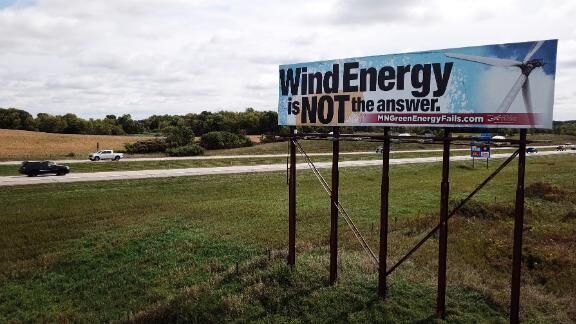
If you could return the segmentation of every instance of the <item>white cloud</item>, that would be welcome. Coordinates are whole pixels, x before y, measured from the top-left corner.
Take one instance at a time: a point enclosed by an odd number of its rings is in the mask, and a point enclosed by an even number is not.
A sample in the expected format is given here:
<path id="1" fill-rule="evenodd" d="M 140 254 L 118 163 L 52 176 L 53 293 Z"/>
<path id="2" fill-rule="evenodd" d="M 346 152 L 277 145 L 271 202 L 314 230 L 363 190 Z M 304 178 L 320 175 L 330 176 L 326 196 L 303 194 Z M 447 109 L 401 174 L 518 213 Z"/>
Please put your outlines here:
<path id="1" fill-rule="evenodd" d="M 0 10 L 0 107 L 18 107 L 35 113 L 42 112 L 58 113 L 73 112 L 85 117 L 100 117 L 109 113 L 119 114 L 130 113 L 139 118 L 154 114 L 196 112 L 221 109 L 243 110 L 246 106 L 261 109 L 276 109 L 278 64 L 296 62 L 486 44 L 554 38 L 560 38 L 554 119 L 576 119 L 576 99 L 572 87 L 576 63 L 576 37 L 571 18 L 576 12 L 574 1 L 555 1 L 547 4 L 535 1 L 506 0 L 474 2 L 451 0 L 412 0 L 401 2 L 366 0 L 279 1 L 147 0 L 101 0 L 97 1 L 29 0 Z"/>
<path id="2" fill-rule="evenodd" d="M 337 0 L 334 5 L 331 17 L 332 21 L 337 25 L 344 24 L 352 24 L 365 26 L 369 24 L 386 24 L 408 20 L 414 22 L 426 14 L 435 13 L 432 6 L 423 6 L 421 0 L 408 0 L 404 1 L 384 0 Z"/>

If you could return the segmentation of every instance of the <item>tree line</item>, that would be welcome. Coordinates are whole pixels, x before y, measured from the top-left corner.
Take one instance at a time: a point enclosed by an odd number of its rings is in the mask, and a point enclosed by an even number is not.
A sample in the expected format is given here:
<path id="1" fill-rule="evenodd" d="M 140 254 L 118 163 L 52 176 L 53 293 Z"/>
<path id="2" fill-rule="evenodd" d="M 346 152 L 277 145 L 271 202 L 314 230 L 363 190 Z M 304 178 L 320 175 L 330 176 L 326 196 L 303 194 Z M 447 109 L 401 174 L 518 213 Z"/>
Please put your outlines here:
<path id="1" fill-rule="evenodd" d="M 53 115 L 45 113 L 39 113 L 35 117 L 26 111 L 13 108 L 0 108 L 0 128 L 55 133 L 76 134 L 111 135 L 164 133 L 164 129 L 172 127 L 189 128 L 198 136 L 213 131 L 224 131 L 239 134 L 251 135 L 256 134 L 276 134 L 280 132 L 282 127 L 278 125 L 277 113 L 273 111 L 259 111 L 249 108 L 242 112 L 234 112 L 226 111 L 212 112 L 204 111 L 198 114 L 192 113 L 184 115 L 153 115 L 145 119 L 135 120 L 129 113 L 120 116 L 108 115 L 102 119 L 85 119 L 71 113 L 60 115 Z"/>
<path id="2" fill-rule="evenodd" d="M 39 113 L 35 117 L 23 110 L 12 108 L 0 108 L 0 128 L 70 134 L 116 135 L 133 134 L 164 134 L 166 129 L 177 128 L 188 128 L 197 136 L 216 131 L 220 131 L 246 135 L 268 134 L 273 135 L 286 135 L 288 131 L 287 127 L 279 126 L 277 111 L 259 111 L 249 108 L 242 112 L 234 112 L 228 111 L 192 113 L 181 115 L 155 115 L 139 120 L 134 120 L 130 114 L 119 115 L 107 115 L 102 119 L 83 119 L 71 113 L 60 115 L 53 115 L 45 113 Z M 576 121 L 554 121 L 553 130 L 532 130 L 533 133 L 551 133 L 569 135 L 576 135 Z M 412 128 L 396 127 L 392 131 L 422 134 L 428 132 L 439 134 L 443 131 L 439 128 L 410 127 Z M 382 132 L 380 127 L 343 127 L 342 133 L 369 132 Z M 314 132 L 326 133 L 332 130 L 328 127 L 312 127 L 306 126 L 300 129 L 307 133 Z M 508 129 L 501 129 L 485 132 L 493 132 L 505 135 L 515 134 L 518 130 Z M 463 128 L 463 133 L 471 130 Z M 453 129 L 456 133 L 459 129 Z"/>

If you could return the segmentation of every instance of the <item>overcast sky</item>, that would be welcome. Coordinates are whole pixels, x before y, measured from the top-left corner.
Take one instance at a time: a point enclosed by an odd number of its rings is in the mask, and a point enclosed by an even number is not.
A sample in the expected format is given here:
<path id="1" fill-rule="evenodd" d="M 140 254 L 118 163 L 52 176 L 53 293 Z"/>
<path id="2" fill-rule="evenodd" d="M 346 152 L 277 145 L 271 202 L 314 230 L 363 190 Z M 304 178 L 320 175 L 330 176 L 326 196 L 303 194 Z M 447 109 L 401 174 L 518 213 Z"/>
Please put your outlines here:
<path id="1" fill-rule="evenodd" d="M 328 0 L 318 1 L 302 0 L 282 1 L 262 0 L 240 1 L 194 0 L 0 0 L 0 107 L 17 107 L 33 113 L 45 112 L 56 114 L 71 112 L 83 117 L 102 117 L 108 114 L 129 114 L 138 119 L 154 114 L 184 114 L 192 112 L 227 110 L 238 111 L 250 107 L 260 110 L 278 110 L 278 64 L 445 48 L 559 38 L 554 120 L 576 119 L 576 1 L 517 0 L 450 1 L 430 0 Z"/>

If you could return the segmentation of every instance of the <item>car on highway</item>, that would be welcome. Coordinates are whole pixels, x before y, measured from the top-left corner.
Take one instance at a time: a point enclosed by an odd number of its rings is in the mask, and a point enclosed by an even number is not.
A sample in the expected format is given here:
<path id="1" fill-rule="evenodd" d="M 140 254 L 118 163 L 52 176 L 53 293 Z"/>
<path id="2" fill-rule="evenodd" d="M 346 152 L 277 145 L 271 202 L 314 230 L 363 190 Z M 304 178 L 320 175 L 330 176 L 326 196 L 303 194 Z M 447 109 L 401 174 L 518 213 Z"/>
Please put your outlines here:
<path id="1" fill-rule="evenodd" d="M 556 147 L 556 151 L 564 151 L 566 150 L 566 146 L 564 145 L 559 145 Z"/>
<path id="2" fill-rule="evenodd" d="M 89 156 L 90 161 L 110 160 L 117 161 L 123 158 L 123 153 L 119 153 L 115 152 L 112 150 L 100 150 L 100 151 L 93 153 L 92 152 Z"/>
<path id="3" fill-rule="evenodd" d="M 426 137 L 418 140 L 418 143 L 433 143 L 434 141 L 434 134 L 430 133 L 427 133 L 423 135 Z"/>
<path id="4" fill-rule="evenodd" d="M 378 153 L 382 153 L 384 152 L 383 147 L 384 146 L 380 146 L 376 148 L 375 152 Z M 391 147 L 390 150 L 391 151 L 392 151 Z"/>
<path id="5" fill-rule="evenodd" d="M 575 145 L 571 143 L 565 143 L 563 144 L 566 149 L 575 150 L 576 150 L 576 145 Z"/>
<path id="6" fill-rule="evenodd" d="M 50 174 L 52 173 L 56 175 L 61 176 L 69 173 L 70 171 L 69 167 L 64 165 L 60 165 L 55 163 L 51 161 L 23 161 L 19 169 L 19 172 L 30 177 L 37 176 L 41 174 Z"/>
<path id="7" fill-rule="evenodd" d="M 526 149 L 526 153 L 538 153 L 538 149 L 534 147 L 529 147 Z"/>

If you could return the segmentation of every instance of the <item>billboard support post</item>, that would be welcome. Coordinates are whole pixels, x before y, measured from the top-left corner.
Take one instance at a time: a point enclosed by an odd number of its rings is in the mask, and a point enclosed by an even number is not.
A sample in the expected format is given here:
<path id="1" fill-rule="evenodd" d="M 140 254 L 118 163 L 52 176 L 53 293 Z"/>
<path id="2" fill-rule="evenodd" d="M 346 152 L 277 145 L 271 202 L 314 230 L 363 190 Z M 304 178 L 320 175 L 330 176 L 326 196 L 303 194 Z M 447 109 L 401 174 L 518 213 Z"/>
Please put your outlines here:
<path id="1" fill-rule="evenodd" d="M 521 129 L 520 132 L 519 155 L 515 210 L 514 233 L 513 252 L 512 279 L 511 286 L 511 300 L 510 323 L 519 323 L 521 272 L 522 254 L 523 227 L 524 217 L 524 203 L 525 193 L 524 188 L 525 167 L 526 149 L 526 129 Z"/>
<path id="2" fill-rule="evenodd" d="M 527 128 L 553 128 L 554 88 L 558 39 L 549 39 L 526 42 L 446 49 L 432 51 L 285 64 L 279 66 L 278 125 L 290 126 L 288 186 L 289 184 L 289 230 L 287 263 L 295 267 L 296 241 L 296 148 L 301 153 L 331 199 L 330 252 L 330 284 L 336 283 L 338 266 L 338 215 L 342 216 L 374 263 L 379 266 L 378 297 L 386 298 L 386 282 L 389 275 L 429 239 L 438 233 L 438 267 L 436 316 L 444 318 L 446 314 L 446 282 L 448 231 L 448 219 L 518 155 L 519 157 L 515 210 L 510 322 L 517 323 L 519 319 L 523 224 L 524 218 L 524 191 Z M 444 136 L 430 139 L 443 142 L 443 155 L 439 223 L 403 257 L 387 270 L 387 260 L 389 201 L 389 158 L 391 137 L 397 141 L 417 139 L 429 142 L 429 136 L 390 136 L 390 127 L 444 127 Z M 379 260 L 339 202 L 339 140 L 366 140 L 372 142 L 383 142 L 380 214 Z M 520 140 L 512 140 L 521 147 L 453 210 L 449 212 L 450 184 L 450 149 L 452 141 L 463 139 L 451 137 L 451 128 L 485 128 L 520 128 Z M 332 180 L 331 187 L 317 169 L 298 141 L 311 138 L 332 141 Z M 490 133 L 482 133 L 480 137 L 469 137 L 473 168 L 476 158 L 486 158 L 486 168 L 489 169 L 490 142 L 503 143 L 503 138 L 492 137 Z M 353 134 L 340 134 L 340 127 L 358 127 L 385 126 L 384 135 L 357 137 Z M 295 126 L 331 126 L 334 134 L 328 138 L 325 133 L 297 134 Z M 514 71 L 516 79 L 502 78 L 503 69 Z M 497 87 L 485 87 L 494 83 Z"/>
<path id="3" fill-rule="evenodd" d="M 338 251 L 338 218 L 339 214 L 338 207 L 339 199 L 338 195 L 339 191 L 339 137 L 339 127 L 333 127 L 333 141 L 332 145 L 333 149 L 332 161 L 331 208 L 331 220 L 330 243 L 330 276 L 329 280 L 331 285 L 335 283 L 337 279 Z"/>
<path id="4" fill-rule="evenodd" d="M 446 293 L 446 276 L 447 254 L 448 221 L 449 186 L 450 146 L 450 128 L 444 128 L 443 153 L 443 161 L 442 174 L 441 191 L 439 241 L 439 257 L 438 276 L 437 299 L 437 307 L 436 312 L 438 317 L 445 318 L 446 308 L 445 309 Z"/>
<path id="5" fill-rule="evenodd" d="M 390 140 L 389 135 L 390 127 L 384 127 L 384 137 L 382 149 L 382 162 L 381 196 L 380 217 L 380 235 L 379 258 L 379 275 L 378 294 L 380 298 L 386 298 L 387 256 L 388 234 L 389 187 L 389 167 L 390 145 Z"/>
<path id="6" fill-rule="evenodd" d="M 288 265 L 294 267 L 295 265 L 295 257 L 296 219 L 296 146 L 294 141 L 296 140 L 296 126 L 290 126 L 290 133 L 289 166 L 290 164 L 289 173 L 289 222 L 288 257 Z"/>

